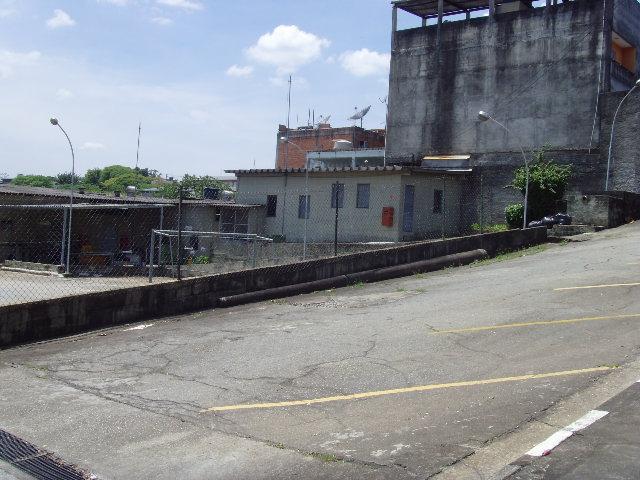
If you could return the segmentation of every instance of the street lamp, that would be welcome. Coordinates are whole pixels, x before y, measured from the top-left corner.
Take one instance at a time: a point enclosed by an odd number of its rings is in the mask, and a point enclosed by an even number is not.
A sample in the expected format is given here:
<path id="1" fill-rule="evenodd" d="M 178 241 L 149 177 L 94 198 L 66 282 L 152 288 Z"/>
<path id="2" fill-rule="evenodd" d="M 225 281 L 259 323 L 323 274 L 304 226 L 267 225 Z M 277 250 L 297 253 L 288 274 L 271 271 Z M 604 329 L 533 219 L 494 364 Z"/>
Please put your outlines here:
<path id="1" fill-rule="evenodd" d="M 71 180 L 69 207 L 68 232 L 67 244 L 66 267 L 66 274 L 70 274 L 70 259 L 71 243 L 72 221 L 72 212 L 74 196 L 75 166 L 75 157 L 72 143 L 68 135 L 59 122 L 57 118 L 54 117 L 50 118 L 50 122 L 53 126 L 57 126 L 64 134 L 70 146 L 72 159 Z"/>
<path id="2" fill-rule="evenodd" d="M 305 183 L 304 222 L 303 245 L 303 260 L 306 259 L 307 233 L 307 222 L 310 210 L 309 204 L 308 185 L 308 170 L 309 172 L 308 163 L 308 158 L 306 152 L 296 144 L 292 142 L 286 137 L 282 136 L 284 137 L 280 137 L 280 141 L 285 144 L 294 146 L 297 149 L 305 156 Z"/>
<path id="3" fill-rule="evenodd" d="M 612 150 L 614 141 L 615 129 L 615 125 L 617 117 L 622 105 L 630 95 L 634 92 L 636 88 L 640 87 L 640 79 L 636 81 L 636 82 L 632 89 L 627 93 L 618 106 L 614 115 L 611 129 L 610 142 L 608 152 L 607 169 L 606 176 L 605 191 L 608 191 L 609 187 L 610 172 L 610 168 L 612 156 Z"/>
<path id="4" fill-rule="evenodd" d="M 521 151 L 524 161 L 526 176 L 524 203 L 523 229 L 527 229 L 527 212 L 528 204 L 529 182 L 529 164 L 523 148 L 521 142 L 519 142 Z M 499 122 L 490 115 L 482 110 L 478 114 L 478 118 L 482 123 L 489 120 L 495 123 L 504 129 L 507 133 L 511 134 L 511 131 L 503 124 Z"/>

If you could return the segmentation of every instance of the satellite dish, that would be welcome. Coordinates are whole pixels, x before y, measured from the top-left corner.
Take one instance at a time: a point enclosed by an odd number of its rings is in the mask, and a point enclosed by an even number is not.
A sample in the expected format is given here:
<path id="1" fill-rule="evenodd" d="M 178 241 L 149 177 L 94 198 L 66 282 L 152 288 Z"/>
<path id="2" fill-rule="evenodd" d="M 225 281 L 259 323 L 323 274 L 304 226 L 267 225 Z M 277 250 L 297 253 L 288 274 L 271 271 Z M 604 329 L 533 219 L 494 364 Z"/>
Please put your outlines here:
<path id="1" fill-rule="evenodd" d="M 371 105 L 361 110 L 356 112 L 353 116 L 349 117 L 349 120 L 356 120 L 354 121 L 360 120 L 361 124 L 361 128 L 362 128 L 363 118 L 367 115 L 371 108 Z M 357 106 L 356 109 L 357 111 Z"/>

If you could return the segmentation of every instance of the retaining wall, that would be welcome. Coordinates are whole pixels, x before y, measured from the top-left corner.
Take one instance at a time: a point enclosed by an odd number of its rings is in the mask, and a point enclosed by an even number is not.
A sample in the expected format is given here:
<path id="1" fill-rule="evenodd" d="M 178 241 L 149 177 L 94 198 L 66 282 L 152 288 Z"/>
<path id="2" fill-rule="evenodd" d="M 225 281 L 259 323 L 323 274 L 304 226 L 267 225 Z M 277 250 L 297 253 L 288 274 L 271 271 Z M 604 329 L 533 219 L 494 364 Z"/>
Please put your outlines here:
<path id="1" fill-rule="evenodd" d="M 184 313 L 216 307 L 220 298 L 259 290 L 315 281 L 358 272 L 399 265 L 483 248 L 491 256 L 498 253 L 543 243 L 547 240 L 547 231 L 545 227 L 524 230 L 515 230 L 435 241 L 421 242 L 378 250 L 279 266 L 274 266 L 188 279 L 179 282 L 163 283 L 36 302 L 0 307 L 0 347 L 40 340 L 157 317 Z"/>

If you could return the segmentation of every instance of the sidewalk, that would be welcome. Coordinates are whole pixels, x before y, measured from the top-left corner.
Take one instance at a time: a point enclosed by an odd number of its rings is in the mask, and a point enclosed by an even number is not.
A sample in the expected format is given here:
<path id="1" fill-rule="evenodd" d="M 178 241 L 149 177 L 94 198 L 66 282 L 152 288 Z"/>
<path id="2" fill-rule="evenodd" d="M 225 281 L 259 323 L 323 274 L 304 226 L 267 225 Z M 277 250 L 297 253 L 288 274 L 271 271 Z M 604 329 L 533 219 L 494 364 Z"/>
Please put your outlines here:
<path id="1" fill-rule="evenodd" d="M 606 414 L 584 429 L 577 428 L 574 434 L 554 448 L 540 456 L 525 456 L 512 464 L 514 472 L 506 478 L 510 480 L 625 480 L 640 479 L 640 381 L 599 407 L 595 412 L 603 412 L 593 418 Z M 545 449 L 544 444 L 540 450 L 535 448 L 529 453 L 539 454 Z"/>

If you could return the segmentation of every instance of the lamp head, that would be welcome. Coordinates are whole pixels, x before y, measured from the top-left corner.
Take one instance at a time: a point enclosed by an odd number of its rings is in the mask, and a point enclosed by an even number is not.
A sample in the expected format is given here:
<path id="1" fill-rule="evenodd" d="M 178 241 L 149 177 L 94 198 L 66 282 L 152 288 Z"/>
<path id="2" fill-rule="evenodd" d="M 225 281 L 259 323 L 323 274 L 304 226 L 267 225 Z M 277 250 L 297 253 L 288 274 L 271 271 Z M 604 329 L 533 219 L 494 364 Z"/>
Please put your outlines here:
<path id="1" fill-rule="evenodd" d="M 283 136 L 279 138 L 280 142 L 283 143 L 287 143 L 288 141 L 289 140 L 285 137 Z"/>
<path id="2" fill-rule="evenodd" d="M 53 117 L 51 118 L 50 119 L 50 123 L 55 126 L 58 126 L 59 124 L 59 122 L 57 118 Z"/>
<path id="3" fill-rule="evenodd" d="M 480 111 L 478 114 L 478 119 L 483 122 L 488 120 L 491 118 L 489 114 L 483 111 Z"/>
<path id="4" fill-rule="evenodd" d="M 636 88 L 637 87 L 640 87 L 640 79 L 638 79 L 635 83 Z"/>

